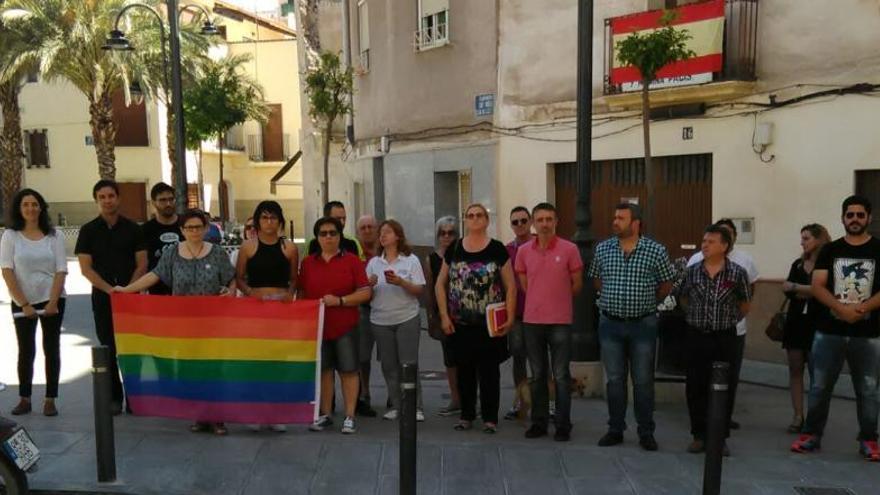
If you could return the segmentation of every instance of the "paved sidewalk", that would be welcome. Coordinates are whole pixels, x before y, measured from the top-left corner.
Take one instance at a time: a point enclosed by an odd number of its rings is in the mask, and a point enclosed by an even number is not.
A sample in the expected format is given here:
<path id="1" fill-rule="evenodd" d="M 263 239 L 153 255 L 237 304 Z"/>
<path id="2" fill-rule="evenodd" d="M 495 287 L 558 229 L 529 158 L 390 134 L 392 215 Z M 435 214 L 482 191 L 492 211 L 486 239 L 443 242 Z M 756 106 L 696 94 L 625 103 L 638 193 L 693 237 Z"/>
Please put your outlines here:
<path id="1" fill-rule="evenodd" d="M 142 494 L 397 494 L 397 422 L 361 418 L 357 435 L 343 436 L 336 430 L 313 434 L 300 425 L 283 434 L 267 432 L 254 433 L 234 424 L 228 437 L 189 433 L 187 422 L 120 415 L 115 421 L 118 482 L 104 485 L 96 482 L 89 354 L 94 338 L 86 286 L 73 263 L 68 288 L 70 295 L 62 343 L 63 366 L 59 417 L 47 418 L 35 413 L 19 419 L 30 430 L 44 455 L 39 471 L 31 478 L 32 488 Z M 681 385 L 665 385 L 669 400 L 657 405 L 659 453 L 645 453 L 638 448 L 633 427 L 622 446 L 601 449 L 594 444 L 604 432 L 607 415 L 604 402 L 598 399 L 575 399 L 573 407 L 573 440 L 565 445 L 548 439 L 524 440 L 525 423 L 503 421 L 499 433 L 492 437 L 478 431 L 453 432 L 453 419 L 433 415 L 445 401 L 445 380 L 439 374 L 423 382 L 428 421 L 419 425 L 419 494 L 683 494 L 700 493 L 703 458 L 683 452 L 689 440 L 686 408 Z M 841 487 L 862 495 L 878 494 L 880 466 L 866 463 L 856 455 L 854 402 L 835 399 L 822 454 L 800 456 L 787 452 L 793 437 L 783 432 L 790 416 L 787 391 L 747 384 L 741 386 L 735 418 L 744 426 L 729 442 L 734 455 L 724 461 L 724 490 L 726 494 L 795 494 L 795 487 Z M 16 402 L 15 358 L 17 350 L 10 318 L 0 318 L 0 380 L 10 386 L 0 394 L 0 408 L 7 412 Z M 439 345 L 424 336 L 421 348 L 422 372 L 443 370 Z M 385 404 L 384 384 L 376 364 L 373 375 L 373 406 Z M 503 372 L 502 405 L 509 405 L 513 392 L 510 382 L 509 362 Z M 0 314 L 6 314 L 9 298 L 0 292 Z M 37 384 L 34 395 L 37 408 L 44 387 Z M 42 371 L 42 357 L 35 368 Z M 38 370 L 36 383 L 43 383 Z"/>

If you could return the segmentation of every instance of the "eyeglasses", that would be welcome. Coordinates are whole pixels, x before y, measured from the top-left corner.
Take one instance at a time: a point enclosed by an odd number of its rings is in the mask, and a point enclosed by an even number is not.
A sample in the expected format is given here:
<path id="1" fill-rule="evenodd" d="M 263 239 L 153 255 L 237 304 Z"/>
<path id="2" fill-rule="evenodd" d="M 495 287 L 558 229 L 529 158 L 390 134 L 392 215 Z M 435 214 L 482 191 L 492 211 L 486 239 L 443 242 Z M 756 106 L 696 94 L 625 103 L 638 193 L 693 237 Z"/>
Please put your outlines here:
<path id="1" fill-rule="evenodd" d="M 528 219 L 513 219 L 515 220 L 511 220 L 511 225 L 515 227 L 518 226 L 524 225 L 528 223 Z"/>
<path id="2" fill-rule="evenodd" d="M 183 227 L 182 225 L 182 230 L 189 232 L 196 232 L 201 230 L 205 228 L 205 226 L 203 225 L 184 225 Z"/>
<path id="3" fill-rule="evenodd" d="M 474 212 L 470 213 L 467 213 L 465 217 L 470 220 L 482 218 L 484 218 L 487 216 L 482 212 Z"/>
<path id="4" fill-rule="evenodd" d="M 337 237 L 339 234 L 339 232 L 335 230 L 322 230 L 318 232 L 320 238 L 321 237 Z"/>
<path id="5" fill-rule="evenodd" d="M 846 212 L 845 217 L 846 219 L 850 219 L 854 218 L 863 219 L 867 218 L 867 213 L 865 212 L 853 212 L 849 211 L 851 212 Z"/>
<path id="6" fill-rule="evenodd" d="M 441 230 L 438 232 L 438 236 L 442 237 L 447 236 L 455 236 L 457 231 L 453 230 Z"/>

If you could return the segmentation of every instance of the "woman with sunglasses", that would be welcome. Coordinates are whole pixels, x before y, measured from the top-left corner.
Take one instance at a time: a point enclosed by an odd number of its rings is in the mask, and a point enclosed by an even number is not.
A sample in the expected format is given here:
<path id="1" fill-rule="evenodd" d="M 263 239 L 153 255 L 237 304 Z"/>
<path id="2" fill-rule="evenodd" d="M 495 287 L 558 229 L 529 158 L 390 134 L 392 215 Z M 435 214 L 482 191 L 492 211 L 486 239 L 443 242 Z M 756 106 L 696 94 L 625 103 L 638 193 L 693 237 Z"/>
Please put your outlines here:
<path id="1" fill-rule="evenodd" d="M 297 283 L 299 258 L 298 249 L 292 241 L 283 237 L 285 220 L 281 206 L 275 201 L 268 200 L 258 203 L 251 220 L 255 230 L 246 233 L 248 239 L 241 245 L 236 263 L 236 280 L 240 291 L 246 296 L 269 301 L 293 301 Z M 274 431 L 281 433 L 286 431 L 286 425 L 267 425 Z M 262 425 L 247 425 L 253 431 L 259 431 Z"/>
<path id="2" fill-rule="evenodd" d="M 454 426 L 457 431 L 470 430 L 476 414 L 477 379 L 479 383 L 481 415 L 484 426 L 483 432 L 491 434 L 497 431 L 498 412 L 500 399 L 500 375 L 499 364 L 508 357 L 507 342 L 503 337 L 511 327 L 516 309 L 516 290 L 513 271 L 507 251 L 503 244 L 488 235 L 489 218 L 487 209 L 482 204 L 472 204 L 465 211 L 466 232 L 464 237 L 446 250 L 443 265 L 437 278 L 435 291 L 443 329 L 455 351 L 461 407 L 460 421 Z M 486 306 L 495 303 L 504 303 L 508 317 L 491 337 L 486 322 Z"/>
<path id="3" fill-rule="evenodd" d="M 342 385 L 345 416 L 341 431 L 344 435 L 356 433 L 354 416 L 359 385 L 358 373 L 360 366 L 358 355 L 358 341 L 355 329 L 359 321 L 359 305 L 370 301 L 372 292 L 361 260 L 355 255 L 340 249 L 340 242 L 343 226 L 337 218 L 324 217 L 315 222 L 313 234 L 320 247 L 318 252 L 305 257 L 301 266 L 299 293 L 304 299 L 321 299 L 324 306 L 323 340 L 321 344 L 321 378 L 320 417 L 309 427 L 313 431 L 323 431 L 333 424 L 330 414 L 334 391 L 334 370 L 339 374 Z"/>
<path id="4" fill-rule="evenodd" d="M 418 364 L 420 329 L 419 298 L 422 294 L 426 283 L 419 258 L 412 253 L 401 224 L 394 220 L 386 220 L 379 227 L 379 246 L 377 255 L 370 260 L 366 268 L 366 273 L 374 292 L 371 302 L 370 321 L 377 345 L 391 406 L 383 418 L 389 420 L 397 419 L 401 401 L 399 367 L 404 363 Z M 417 377 L 417 392 L 418 402 L 416 416 L 418 422 L 424 421 L 421 385 Z"/>
<path id="5" fill-rule="evenodd" d="M 442 329 L 435 293 L 434 286 L 443 264 L 443 257 L 446 251 L 458 238 L 457 220 L 452 216 L 443 216 L 435 223 L 435 250 L 428 255 L 427 262 L 429 269 L 426 287 L 427 291 L 427 301 L 426 308 L 428 316 L 429 334 L 432 338 L 439 340 L 441 344 L 451 401 L 438 412 L 439 416 L 451 416 L 460 414 L 461 410 L 458 389 L 457 370 L 454 357 L 454 351 Z"/>
<path id="6" fill-rule="evenodd" d="M 157 266 L 151 271 L 125 287 L 117 286 L 113 288 L 114 292 L 131 293 L 141 292 L 160 282 L 171 288 L 173 296 L 200 296 L 213 295 L 232 296 L 235 292 L 235 274 L 228 256 L 220 246 L 205 241 L 208 224 L 208 216 L 200 210 L 190 209 L 179 216 L 179 224 L 185 241 L 164 251 Z M 227 429 L 223 423 L 196 422 L 191 428 L 192 432 L 211 431 L 218 435 L 227 435 Z"/>

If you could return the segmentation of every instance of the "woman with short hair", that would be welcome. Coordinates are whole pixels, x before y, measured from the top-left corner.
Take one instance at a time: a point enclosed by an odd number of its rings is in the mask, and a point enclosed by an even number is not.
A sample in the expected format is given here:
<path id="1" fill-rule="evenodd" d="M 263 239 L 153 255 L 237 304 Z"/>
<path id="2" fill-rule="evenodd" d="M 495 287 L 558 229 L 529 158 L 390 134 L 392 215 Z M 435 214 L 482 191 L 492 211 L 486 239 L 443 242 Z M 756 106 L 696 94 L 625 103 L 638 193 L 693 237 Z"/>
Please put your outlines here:
<path id="1" fill-rule="evenodd" d="M 422 294 L 426 283 L 419 258 L 412 253 L 401 224 L 394 220 L 386 220 L 379 226 L 379 247 L 377 255 L 370 260 L 365 271 L 373 289 L 371 304 L 370 321 L 377 345 L 391 406 L 383 418 L 389 420 L 397 419 L 401 403 L 399 368 L 403 364 L 417 364 L 421 329 L 419 313 L 420 309 L 419 298 Z M 418 402 L 416 415 L 417 421 L 425 421 L 420 382 L 417 377 L 417 388 Z"/>
<path id="2" fill-rule="evenodd" d="M 324 306 L 323 339 L 321 343 L 321 380 L 320 415 L 310 427 L 311 431 L 322 431 L 334 423 L 330 417 L 334 388 L 334 371 L 338 373 L 341 381 L 345 415 L 341 432 L 346 435 L 357 432 L 354 417 L 359 384 L 358 372 L 360 368 L 357 336 L 355 330 L 359 321 L 358 305 L 369 302 L 372 292 L 361 261 L 356 255 L 340 250 L 340 242 L 343 228 L 340 221 L 331 217 L 323 217 L 314 224 L 313 233 L 320 247 L 319 252 L 304 257 L 300 271 L 298 293 L 305 299 L 320 299 Z"/>
<path id="3" fill-rule="evenodd" d="M 125 287 L 114 287 L 114 292 L 129 293 L 139 293 L 160 282 L 171 288 L 173 296 L 233 296 L 235 292 L 235 282 L 234 271 L 228 256 L 222 247 L 205 240 L 208 229 L 208 215 L 197 209 L 191 209 L 179 215 L 178 223 L 184 237 L 184 241 L 166 248 L 154 269 Z M 218 435 L 227 435 L 227 430 L 224 423 L 197 422 L 190 427 L 193 432 L 212 431 Z"/>
<path id="4" fill-rule="evenodd" d="M 22 189 L 13 197 L 8 210 L 10 219 L 0 241 L 0 267 L 11 298 L 11 306 L 19 349 L 18 362 L 19 394 L 20 400 L 10 414 L 17 415 L 26 414 L 32 411 L 31 402 L 34 358 L 36 354 L 36 329 L 38 320 L 42 328 L 43 348 L 46 364 L 46 390 L 42 414 L 55 417 L 58 413 L 55 401 L 57 397 L 60 373 L 60 335 L 65 306 L 64 282 L 67 274 L 67 265 L 63 237 L 51 226 L 46 200 L 34 189 Z"/>

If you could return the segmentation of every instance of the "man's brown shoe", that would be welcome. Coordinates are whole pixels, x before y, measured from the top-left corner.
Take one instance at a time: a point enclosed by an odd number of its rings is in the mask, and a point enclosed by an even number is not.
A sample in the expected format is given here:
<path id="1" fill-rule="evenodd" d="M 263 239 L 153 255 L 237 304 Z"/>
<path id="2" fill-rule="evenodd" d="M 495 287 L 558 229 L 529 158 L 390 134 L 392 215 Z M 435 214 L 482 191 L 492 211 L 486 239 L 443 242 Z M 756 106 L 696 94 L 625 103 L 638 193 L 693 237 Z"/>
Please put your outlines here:
<path id="1" fill-rule="evenodd" d="M 703 440 L 695 438 L 687 447 L 687 452 L 697 454 L 705 452 L 705 445 Z"/>
<path id="2" fill-rule="evenodd" d="M 53 417 L 58 415 L 58 411 L 55 405 L 55 401 L 47 399 L 43 405 L 43 414 L 48 417 Z"/>

